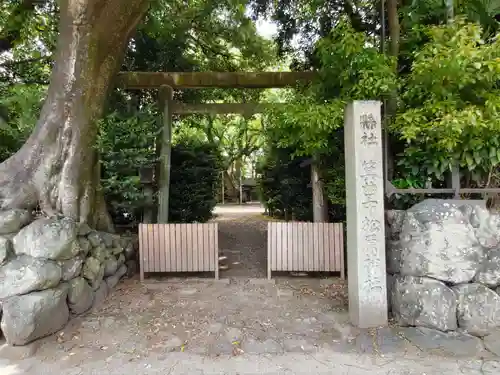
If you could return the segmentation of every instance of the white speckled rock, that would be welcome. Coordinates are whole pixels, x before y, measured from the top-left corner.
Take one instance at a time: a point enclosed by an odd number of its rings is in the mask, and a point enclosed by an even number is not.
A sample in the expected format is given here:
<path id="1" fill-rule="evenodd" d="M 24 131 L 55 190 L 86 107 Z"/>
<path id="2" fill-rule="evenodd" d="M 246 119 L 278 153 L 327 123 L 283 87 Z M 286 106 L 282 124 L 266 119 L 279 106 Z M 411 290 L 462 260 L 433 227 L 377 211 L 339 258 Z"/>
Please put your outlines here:
<path id="1" fill-rule="evenodd" d="M 437 280 L 422 277 L 402 276 L 396 276 L 392 284 L 391 295 L 391 307 L 395 320 L 400 324 L 406 326 L 418 326 L 437 329 L 443 331 L 455 330 L 457 327 L 456 310 L 457 306 L 457 298 L 454 292 L 443 283 Z"/>
<path id="2" fill-rule="evenodd" d="M 492 332 L 495 328 L 500 327 L 500 296 L 492 290 L 480 284 L 465 284 L 452 287 L 458 298 L 457 313 L 458 323 L 459 327 L 465 330 L 470 334 L 477 336 L 484 336 Z"/>
<path id="3" fill-rule="evenodd" d="M 475 275 L 483 258 L 483 248 L 476 239 L 474 229 L 470 223 L 467 215 L 455 205 L 449 203 L 445 200 L 426 200 L 414 206 L 408 210 L 403 222 L 400 235 L 401 256 L 400 269 L 400 275 L 426 277 L 430 277 L 449 283 L 456 284 L 465 283 L 471 281 Z"/>

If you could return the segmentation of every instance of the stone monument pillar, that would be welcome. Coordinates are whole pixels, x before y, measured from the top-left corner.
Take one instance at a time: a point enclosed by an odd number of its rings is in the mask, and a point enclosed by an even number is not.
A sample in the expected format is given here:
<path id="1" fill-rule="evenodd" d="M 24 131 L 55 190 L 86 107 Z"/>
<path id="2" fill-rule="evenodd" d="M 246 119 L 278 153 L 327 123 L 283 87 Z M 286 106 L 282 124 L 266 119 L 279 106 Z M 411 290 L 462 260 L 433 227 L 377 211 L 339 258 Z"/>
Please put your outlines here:
<path id="1" fill-rule="evenodd" d="M 347 212 L 347 255 L 349 299 L 349 311 L 351 323 L 361 328 L 367 328 L 387 325 L 388 320 L 384 220 L 384 187 L 382 148 L 381 115 L 381 103 L 377 101 L 356 101 L 346 106 L 344 131 L 345 137 L 346 208 Z"/>

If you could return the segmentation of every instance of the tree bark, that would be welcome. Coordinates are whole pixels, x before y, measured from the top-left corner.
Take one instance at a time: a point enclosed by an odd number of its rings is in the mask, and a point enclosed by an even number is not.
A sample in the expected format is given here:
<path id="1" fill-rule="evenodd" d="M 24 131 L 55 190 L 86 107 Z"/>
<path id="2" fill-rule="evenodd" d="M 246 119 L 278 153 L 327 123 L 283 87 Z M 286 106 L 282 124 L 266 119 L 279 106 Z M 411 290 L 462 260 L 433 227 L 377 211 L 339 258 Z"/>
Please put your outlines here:
<path id="1" fill-rule="evenodd" d="M 38 206 L 48 216 L 62 215 L 104 230 L 110 230 L 111 224 L 99 183 L 100 179 L 98 155 L 94 148 L 98 131 L 97 122 L 102 114 L 113 76 L 117 73 L 131 33 L 147 10 L 149 0 L 60 0 L 59 37 L 49 90 L 39 119 L 32 134 L 20 150 L 0 165 L 0 209 L 22 208 L 33 209 Z"/>

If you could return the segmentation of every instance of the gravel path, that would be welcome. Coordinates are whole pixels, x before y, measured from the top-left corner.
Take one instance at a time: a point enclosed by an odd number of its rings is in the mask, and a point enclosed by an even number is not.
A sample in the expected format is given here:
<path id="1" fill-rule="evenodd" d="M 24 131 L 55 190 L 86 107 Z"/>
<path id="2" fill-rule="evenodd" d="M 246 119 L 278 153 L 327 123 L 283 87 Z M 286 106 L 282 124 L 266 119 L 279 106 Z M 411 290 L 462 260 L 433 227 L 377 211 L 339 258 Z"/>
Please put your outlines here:
<path id="1" fill-rule="evenodd" d="M 500 361 L 477 346 L 475 341 L 446 340 L 437 344 L 432 336 L 418 337 L 419 345 L 413 344 L 408 335 L 416 330 L 393 327 L 365 330 L 354 329 L 348 321 L 346 284 L 341 280 L 331 279 L 326 282 L 316 278 L 277 278 L 270 282 L 266 278 L 266 222 L 254 205 L 243 209 L 233 206 L 216 210 L 220 234 L 220 248 L 229 259 L 229 270 L 221 272 L 221 281 L 177 278 L 167 282 L 150 279 L 141 284 L 137 279 L 124 280 L 101 307 L 72 321 L 61 333 L 37 342 L 38 351 L 35 356 L 24 360 L 0 360 L 0 375 L 96 375 L 141 374 L 149 375 L 200 374 L 266 374 L 281 375 L 317 374 L 366 375 L 500 375 Z M 30 349 L 20 347 L 18 355 Z"/>
<path id="2" fill-rule="evenodd" d="M 42 346 L 34 357 L 23 360 L 0 360 L 0 375 L 116 375 L 121 374 L 170 375 L 260 374 L 279 375 L 328 374 L 353 375 L 499 375 L 500 363 L 497 359 L 475 355 L 458 358 L 449 355 L 437 356 L 431 352 L 423 351 L 411 344 L 400 335 L 401 330 L 395 327 L 360 331 L 348 325 L 345 304 L 345 291 L 339 283 L 332 286 L 321 285 L 318 280 L 278 280 L 277 284 L 254 285 L 242 281 L 229 283 L 210 281 L 179 280 L 142 284 L 135 280 L 124 281 L 101 308 L 75 320 L 58 335 L 42 340 Z"/>
<path id="3" fill-rule="evenodd" d="M 247 216 L 229 217 L 226 216 L 215 219 L 219 225 L 219 239 L 220 255 L 227 256 L 227 261 L 223 262 L 230 268 L 219 271 L 222 278 L 229 277 L 266 278 L 267 252 L 267 222 L 257 216 Z"/>
<path id="4" fill-rule="evenodd" d="M 215 211 L 216 217 L 213 221 L 218 223 L 219 227 L 219 243 L 220 255 L 226 256 L 227 260 L 223 264 L 227 265 L 229 269 L 220 271 L 220 277 L 225 278 L 241 277 L 248 278 L 265 278 L 267 270 L 267 222 L 262 215 L 264 210 L 261 206 L 249 204 L 247 205 L 229 205 L 216 207 Z"/>

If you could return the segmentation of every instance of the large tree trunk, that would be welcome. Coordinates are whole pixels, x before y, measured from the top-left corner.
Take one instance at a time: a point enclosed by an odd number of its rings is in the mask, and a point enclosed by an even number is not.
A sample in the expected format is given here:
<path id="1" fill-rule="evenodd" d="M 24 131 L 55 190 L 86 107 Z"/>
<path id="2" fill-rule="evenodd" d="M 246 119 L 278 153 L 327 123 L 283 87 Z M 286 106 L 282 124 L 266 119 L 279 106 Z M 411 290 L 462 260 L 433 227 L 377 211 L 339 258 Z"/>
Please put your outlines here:
<path id="1" fill-rule="evenodd" d="M 99 183 L 100 173 L 97 153 L 94 148 L 97 135 L 97 120 L 101 117 L 111 81 L 119 68 L 131 33 L 146 11 L 149 0 L 61 0 L 60 5 L 60 31 L 53 70 L 48 94 L 39 119 L 32 134 L 22 148 L 0 166 L 0 209 L 21 208 L 33 209 L 39 206 L 46 215 L 63 215 L 104 230 L 109 230 L 111 225 Z"/>

